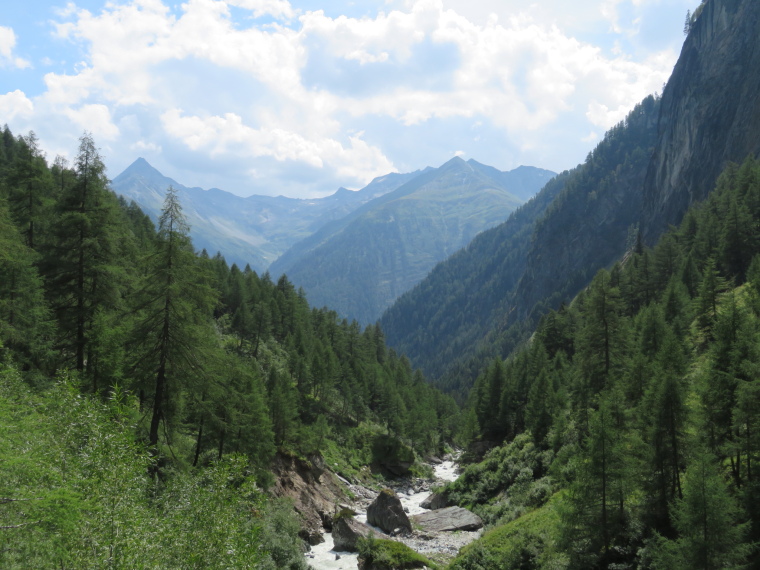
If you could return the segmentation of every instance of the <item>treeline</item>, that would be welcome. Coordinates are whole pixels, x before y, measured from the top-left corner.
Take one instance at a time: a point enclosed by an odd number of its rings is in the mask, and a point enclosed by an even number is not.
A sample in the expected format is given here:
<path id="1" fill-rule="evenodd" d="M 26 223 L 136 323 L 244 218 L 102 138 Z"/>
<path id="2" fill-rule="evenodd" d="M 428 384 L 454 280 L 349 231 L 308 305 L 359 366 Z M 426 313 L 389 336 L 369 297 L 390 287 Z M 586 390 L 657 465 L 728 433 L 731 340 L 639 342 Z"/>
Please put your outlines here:
<path id="1" fill-rule="evenodd" d="M 644 248 L 638 240 L 620 263 L 600 272 L 572 303 L 544 316 L 529 343 L 505 361 L 495 360 L 478 379 L 469 401 L 464 435 L 475 446 L 501 444 L 446 491 L 454 501 L 475 506 L 495 526 L 482 542 L 463 553 L 455 568 L 729 568 L 758 563 L 760 479 L 757 466 L 760 459 L 760 193 L 760 162 L 750 157 L 741 166 L 729 165 L 707 202 L 689 210 L 681 225 L 664 235 L 654 249 Z"/>
<path id="2" fill-rule="evenodd" d="M 382 331 L 376 325 L 364 329 L 327 309 L 312 309 L 284 276 L 274 283 L 268 275 L 228 265 L 222 256 L 194 252 L 177 194 L 170 188 L 157 227 L 134 203 L 130 204 L 110 192 L 103 162 L 90 134 L 83 134 L 73 165 L 58 156 L 49 167 L 33 133 L 15 138 L 6 125 L 0 143 L 0 351 L 9 372 L 17 370 L 34 396 L 42 399 L 59 388 L 61 374 L 83 397 L 107 404 L 118 393 L 134 396 L 133 444 L 149 453 L 144 466 L 155 481 L 163 481 L 172 471 L 204 467 L 239 455 L 260 486 L 272 479 L 268 469 L 277 451 L 306 457 L 324 452 L 343 453 L 349 465 L 358 451 L 366 451 L 361 460 L 391 449 L 403 454 L 439 452 L 450 435 L 457 410 L 452 400 L 431 388 L 405 358 L 386 348 Z M 0 496 L 17 499 L 13 485 L 0 475 Z M 6 526 L 33 524 L 27 516 Z"/>

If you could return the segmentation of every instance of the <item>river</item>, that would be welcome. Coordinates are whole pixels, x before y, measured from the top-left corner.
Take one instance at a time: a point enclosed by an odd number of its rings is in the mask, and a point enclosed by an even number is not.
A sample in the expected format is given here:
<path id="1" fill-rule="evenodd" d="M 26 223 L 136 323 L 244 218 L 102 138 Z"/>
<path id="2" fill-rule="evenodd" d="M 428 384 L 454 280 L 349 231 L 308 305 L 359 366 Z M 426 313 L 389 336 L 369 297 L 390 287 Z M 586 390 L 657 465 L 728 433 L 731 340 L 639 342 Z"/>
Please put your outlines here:
<path id="1" fill-rule="evenodd" d="M 325 533 L 323 543 L 312 547 L 311 551 L 306 554 L 307 563 L 315 570 L 356 570 L 358 566 L 358 557 L 357 553 L 337 552 L 333 551 L 333 540 L 330 533 Z M 438 544 L 434 541 L 411 538 L 402 541 L 423 554 L 433 551 L 446 550 L 448 554 L 455 554 L 458 549 L 476 538 L 480 533 L 463 533 L 447 533 L 449 537 L 441 542 L 445 544 Z M 426 511 L 420 505 L 430 493 L 429 491 L 417 492 L 395 489 L 403 506 L 407 509 L 410 516 Z M 445 482 L 454 481 L 458 476 L 456 462 L 449 460 L 434 466 L 434 472 L 437 479 Z M 366 509 L 357 513 L 356 519 L 361 522 L 366 523 Z"/>

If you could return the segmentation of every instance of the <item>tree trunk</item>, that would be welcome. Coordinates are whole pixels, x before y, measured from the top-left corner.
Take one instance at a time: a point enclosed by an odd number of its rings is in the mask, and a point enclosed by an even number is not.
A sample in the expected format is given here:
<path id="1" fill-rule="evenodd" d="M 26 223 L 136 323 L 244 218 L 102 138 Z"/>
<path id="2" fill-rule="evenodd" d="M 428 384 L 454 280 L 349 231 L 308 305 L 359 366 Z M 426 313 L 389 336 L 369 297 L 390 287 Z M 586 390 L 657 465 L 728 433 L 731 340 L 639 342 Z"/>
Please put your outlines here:
<path id="1" fill-rule="evenodd" d="M 197 465 L 200 453 L 203 433 L 204 416 L 201 416 L 198 433 L 194 458 L 192 465 L 194 467 L 198 466 Z"/>

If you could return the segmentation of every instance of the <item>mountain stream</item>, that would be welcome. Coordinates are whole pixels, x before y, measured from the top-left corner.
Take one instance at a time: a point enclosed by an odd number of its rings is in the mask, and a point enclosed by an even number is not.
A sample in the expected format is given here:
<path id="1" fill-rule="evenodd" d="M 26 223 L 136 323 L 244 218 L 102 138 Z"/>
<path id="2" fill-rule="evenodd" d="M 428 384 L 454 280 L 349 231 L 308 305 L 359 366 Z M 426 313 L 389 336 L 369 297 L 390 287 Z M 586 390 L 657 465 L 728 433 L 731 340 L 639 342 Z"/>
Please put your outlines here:
<path id="1" fill-rule="evenodd" d="M 470 532 L 443 532 L 433 536 L 413 536 L 399 539 L 409 547 L 426 556 L 436 553 L 441 553 L 451 557 L 455 556 L 460 548 L 476 539 L 480 535 L 480 531 Z M 356 570 L 358 566 L 358 554 L 346 552 L 334 552 L 333 547 L 333 540 L 330 533 L 324 533 L 324 542 L 315 546 L 305 555 L 308 564 L 315 570 Z M 426 512 L 420 505 L 431 492 L 429 488 L 415 491 L 415 486 L 408 483 L 392 485 L 409 516 Z M 436 480 L 440 482 L 454 481 L 458 477 L 456 462 L 448 460 L 433 466 Z M 351 488 L 355 491 L 365 491 L 356 495 L 365 497 L 358 508 L 357 520 L 366 524 L 366 508 L 377 493 L 372 491 L 369 498 L 366 489 Z"/>

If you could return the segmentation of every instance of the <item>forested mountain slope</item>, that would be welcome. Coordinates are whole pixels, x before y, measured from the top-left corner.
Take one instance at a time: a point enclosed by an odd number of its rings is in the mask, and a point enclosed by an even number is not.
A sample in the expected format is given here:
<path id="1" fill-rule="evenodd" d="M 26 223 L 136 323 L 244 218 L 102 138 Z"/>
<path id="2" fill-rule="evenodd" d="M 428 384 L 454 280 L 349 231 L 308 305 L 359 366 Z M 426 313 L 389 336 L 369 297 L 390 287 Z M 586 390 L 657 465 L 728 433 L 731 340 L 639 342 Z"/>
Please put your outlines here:
<path id="1" fill-rule="evenodd" d="M 532 330 L 543 311 L 571 298 L 600 267 L 606 267 L 623 253 L 637 230 L 651 244 L 668 223 L 678 223 L 691 201 L 704 196 L 728 160 L 740 161 L 758 151 L 759 124 L 756 55 L 760 4 L 746 0 L 709 0 L 698 13 L 662 99 L 650 97 L 641 103 L 624 122 L 611 130 L 583 164 L 567 174 L 566 188 L 544 214 L 540 212 L 525 235 L 518 264 L 503 266 L 498 252 L 483 250 L 482 258 L 468 261 L 469 265 L 484 268 L 477 279 L 467 279 L 468 286 L 441 283 L 443 275 L 464 275 L 466 254 L 457 255 L 389 309 L 380 321 L 391 343 L 449 389 L 464 391 L 490 356 L 505 355 Z M 499 282 L 507 284 L 497 292 L 498 302 L 473 303 L 472 296 L 481 299 L 480 289 Z M 485 323 L 459 317 L 460 313 L 471 314 L 476 307 L 489 316 Z M 430 333 L 428 323 L 434 319 L 442 333 Z M 514 274 L 499 277 L 505 270 Z"/>
<path id="2" fill-rule="evenodd" d="M 516 211 L 505 223 L 480 235 L 466 248 L 435 268 L 423 282 L 405 295 L 384 314 L 380 322 L 391 344 L 406 354 L 430 375 L 443 380 L 445 388 L 465 393 L 485 359 L 496 354 L 505 354 L 531 325 L 525 318 L 572 294 L 585 284 L 592 271 L 610 263 L 625 250 L 630 227 L 637 220 L 640 207 L 640 184 L 643 180 L 656 133 L 657 99 L 649 97 L 632 111 L 625 121 L 609 131 L 584 164 L 560 175 L 546 185 L 533 200 Z"/>
<path id="3" fill-rule="evenodd" d="M 437 169 L 431 169 L 391 192 L 366 204 L 342 220 L 334 222 L 295 246 L 271 267 L 272 274 L 286 273 L 293 283 L 304 288 L 310 302 L 318 306 L 330 306 L 343 315 L 363 323 L 374 322 L 393 300 L 424 278 L 433 266 L 469 242 L 476 234 L 502 221 L 527 198 L 533 195 L 554 173 L 531 167 L 523 167 L 507 172 L 456 157 Z"/>
<path id="4" fill-rule="evenodd" d="M 247 265 L 262 274 L 273 261 L 294 244 L 331 221 L 342 218 L 363 204 L 393 190 L 417 176 L 419 172 L 404 174 L 392 173 L 376 179 L 360 191 L 351 191 L 341 188 L 334 194 L 324 198 L 307 200 L 269 196 L 253 195 L 245 198 L 217 189 L 188 188 L 163 175 L 141 157 L 110 182 L 113 191 L 131 201 L 135 201 L 154 221 L 158 220 L 166 188 L 170 185 L 176 189 L 191 228 L 191 235 L 196 249 L 205 249 L 211 253 L 222 252 L 227 260 L 243 267 Z"/>
<path id="5" fill-rule="evenodd" d="M 443 490 L 448 501 L 473 508 L 490 524 L 483 539 L 468 547 L 451 566 L 455 569 L 608 568 L 674 569 L 755 568 L 760 560 L 757 463 L 760 458 L 760 250 L 760 162 L 750 158 L 740 166 L 730 163 L 706 202 L 690 209 L 679 227 L 664 234 L 653 249 L 635 245 L 611 270 L 602 269 L 570 304 L 545 314 L 529 343 L 505 360 L 495 359 L 479 377 L 468 402 L 464 434 L 474 449 L 497 445 L 482 461 L 468 467 L 460 479 Z"/>

